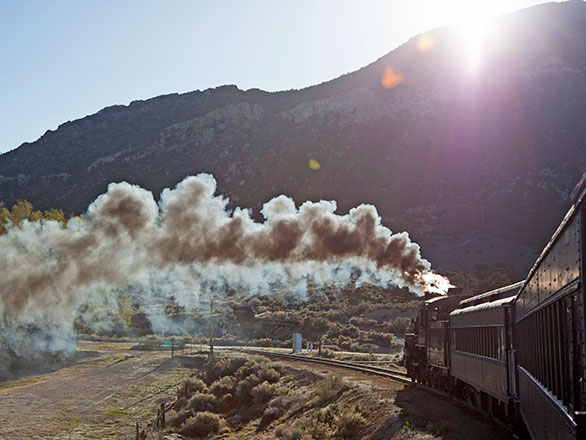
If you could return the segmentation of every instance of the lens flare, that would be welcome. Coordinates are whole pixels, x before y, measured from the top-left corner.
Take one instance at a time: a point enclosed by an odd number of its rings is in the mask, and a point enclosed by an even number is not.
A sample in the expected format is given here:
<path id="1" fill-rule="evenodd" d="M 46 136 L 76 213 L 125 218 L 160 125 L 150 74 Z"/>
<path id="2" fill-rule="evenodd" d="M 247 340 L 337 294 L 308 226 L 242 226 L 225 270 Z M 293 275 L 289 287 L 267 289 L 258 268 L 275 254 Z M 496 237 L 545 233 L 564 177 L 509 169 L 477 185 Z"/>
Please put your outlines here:
<path id="1" fill-rule="evenodd" d="M 417 50 L 421 52 L 427 52 L 434 48 L 436 44 L 435 40 L 429 35 L 428 34 L 424 34 L 419 37 L 419 38 L 417 42 Z"/>
<path id="2" fill-rule="evenodd" d="M 385 69 L 381 78 L 381 84 L 384 88 L 389 89 L 393 88 L 400 84 L 404 79 L 403 75 L 395 71 L 392 67 L 388 66 Z"/>
<path id="3" fill-rule="evenodd" d="M 313 170 L 317 170 L 321 168 L 321 164 L 316 160 L 312 158 L 310 158 L 308 162 L 308 164 L 309 168 Z"/>

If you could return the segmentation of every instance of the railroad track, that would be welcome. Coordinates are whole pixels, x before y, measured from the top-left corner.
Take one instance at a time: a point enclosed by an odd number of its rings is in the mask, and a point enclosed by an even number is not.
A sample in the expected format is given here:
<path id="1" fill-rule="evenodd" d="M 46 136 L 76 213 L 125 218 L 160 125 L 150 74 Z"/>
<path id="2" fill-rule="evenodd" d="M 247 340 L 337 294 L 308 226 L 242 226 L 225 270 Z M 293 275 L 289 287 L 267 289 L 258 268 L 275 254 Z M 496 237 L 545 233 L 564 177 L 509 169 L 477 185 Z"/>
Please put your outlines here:
<path id="1" fill-rule="evenodd" d="M 257 354 L 270 357 L 274 357 L 294 360 L 314 363 L 339 367 L 384 377 L 404 383 L 412 383 L 411 379 L 407 377 L 407 373 L 402 371 L 367 365 L 343 361 L 324 358 L 303 356 L 299 355 L 282 353 L 278 353 L 261 350 L 247 349 L 232 349 L 234 350 L 248 353 Z"/>

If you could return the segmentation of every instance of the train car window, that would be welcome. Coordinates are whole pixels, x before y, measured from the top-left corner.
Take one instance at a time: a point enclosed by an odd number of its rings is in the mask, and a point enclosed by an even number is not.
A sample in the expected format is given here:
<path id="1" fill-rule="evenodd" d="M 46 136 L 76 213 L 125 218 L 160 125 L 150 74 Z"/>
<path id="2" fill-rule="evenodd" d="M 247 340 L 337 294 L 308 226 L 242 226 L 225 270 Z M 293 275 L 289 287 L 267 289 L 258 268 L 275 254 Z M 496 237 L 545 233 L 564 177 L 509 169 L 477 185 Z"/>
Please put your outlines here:
<path id="1" fill-rule="evenodd" d="M 476 330 L 478 330 L 478 337 L 479 343 L 478 350 L 478 354 L 483 355 L 484 355 L 484 333 L 481 328 L 477 328 Z"/>
<path id="2" fill-rule="evenodd" d="M 565 405 L 567 403 L 567 399 L 565 382 L 565 375 L 563 366 L 565 361 L 564 349 L 563 332 L 564 327 L 563 322 L 563 302 L 556 302 L 555 305 L 556 325 L 557 343 L 558 363 L 557 367 L 560 371 L 559 380 L 559 388 L 560 398 Z"/>
<path id="3" fill-rule="evenodd" d="M 557 361 L 556 338 L 555 326 L 554 315 L 554 309 L 553 304 L 548 307 L 548 314 L 550 326 L 550 331 L 549 335 L 550 343 L 550 351 L 552 378 L 552 389 L 555 395 L 559 395 L 559 391 L 558 380 L 559 372 L 557 368 Z"/>
<path id="4" fill-rule="evenodd" d="M 459 351 L 489 357 L 495 359 L 505 360 L 506 352 L 504 345 L 504 329 L 499 326 L 483 326 L 485 327 L 454 328 L 454 343 L 455 349 Z"/>
<path id="5" fill-rule="evenodd" d="M 493 326 L 490 330 L 491 336 L 491 343 L 490 347 L 491 351 L 491 356 L 489 357 L 497 359 L 498 357 L 498 328 L 494 327 Z"/>
<path id="6" fill-rule="evenodd" d="M 474 338 L 474 345 L 472 351 L 474 353 L 480 353 L 480 346 L 481 348 L 480 341 L 480 334 L 478 330 L 480 330 L 478 328 L 474 328 L 473 330 Z"/>
<path id="7" fill-rule="evenodd" d="M 559 396 L 561 393 L 559 375 L 560 377 L 561 372 L 558 368 L 558 362 L 559 356 L 557 344 L 557 325 L 555 308 L 553 303 L 552 305 L 548 307 L 549 311 L 550 321 L 551 324 L 550 331 L 551 351 L 552 363 L 551 367 L 553 372 L 553 384 L 552 384 L 555 395 Z"/>
<path id="8" fill-rule="evenodd" d="M 543 330 L 543 350 L 545 354 L 545 385 L 548 390 L 553 391 L 551 376 L 552 376 L 551 365 L 551 357 L 550 350 L 551 344 L 549 338 L 549 329 L 550 325 L 549 318 L 549 314 L 546 306 L 543 310 L 543 321 L 544 325 Z"/>
<path id="9" fill-rule="evenodd" d="M 504 360 L 503 354 L 504 350 L 503 344 L 504 338 L 504 328 L 502 328 L 498 330 L 497 339 L 497 358 L 500 360 Z"/>
<path id="10" fill-rule="evenodd" d="M 535 314 L 537 321 L 536 332 L 538 337 L 539 357 L 539 369 L 538 373 L 542 383 L 547 387 L 546 381 L 545 352 L 543 333 L 544 324 L 543 319 L 543 310 L 541 310 Z"/>
<path id="11" fill-rule="evenodd" d="M 581 335 L 576 334 L 574 323 L 578 318 L 576 305 L 578 293 L 573 293 L 535 312 L 518 323 L 517 329 L 519 364 L 530 373 L 554 396 L 571 412 L 580 407 L 580 391 L 576 389 L 574 373 L 580 353 L 576 351 L 576 345 L 580 345 L 577 340 Z"/>

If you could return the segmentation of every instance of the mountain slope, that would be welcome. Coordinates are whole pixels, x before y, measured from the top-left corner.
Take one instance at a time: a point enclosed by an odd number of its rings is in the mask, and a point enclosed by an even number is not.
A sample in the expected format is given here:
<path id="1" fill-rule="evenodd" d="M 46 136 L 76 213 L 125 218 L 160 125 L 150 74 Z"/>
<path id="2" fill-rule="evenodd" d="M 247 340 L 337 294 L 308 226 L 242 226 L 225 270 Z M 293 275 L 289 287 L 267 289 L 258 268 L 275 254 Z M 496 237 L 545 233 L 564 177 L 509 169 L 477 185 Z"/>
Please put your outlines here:
<path id="1" fill-rule="evenodd" d="M 419 35 L 363 69 L 331 81 L 302 90 L 272 93 L 255 90 L 242 91 L 233 86 L 164 96 L 105 109 L 85 118 L 64 124 L 39 139 L 0 156 L 0 199 L 8 204 L 25 197 L 38 208 L 54 207 L 80 212 L 113 181 L 127 180 L 157 193 L 192 173 L 209 172 L 216 176 L 220 192 L 230 197 L 232 206 L 259 207 L 261 203 L 283 192 L 298 200 L 337 199 L 341 212 L 362 202 L 375 203 L 385 223 L 395 231 L 408 230 L 437 268 L 462 267 L 505 259 L 524 271 L 532 262 L 567 209 L 569 193 L 586 165 L 586 3 L 575 1 L 566 3 L 541 5 L 503 17 L 496 26 L 498 32 L 485 52 L 481 68 L 475 72 L 467 68 L 465 53 L 452 28 L 437 29 L 424 36 L 433 42 L 432 50 L 418 51 Z M 322 167 L 316 171 L 307 166 L 309 158 L 317 160 Z"/>

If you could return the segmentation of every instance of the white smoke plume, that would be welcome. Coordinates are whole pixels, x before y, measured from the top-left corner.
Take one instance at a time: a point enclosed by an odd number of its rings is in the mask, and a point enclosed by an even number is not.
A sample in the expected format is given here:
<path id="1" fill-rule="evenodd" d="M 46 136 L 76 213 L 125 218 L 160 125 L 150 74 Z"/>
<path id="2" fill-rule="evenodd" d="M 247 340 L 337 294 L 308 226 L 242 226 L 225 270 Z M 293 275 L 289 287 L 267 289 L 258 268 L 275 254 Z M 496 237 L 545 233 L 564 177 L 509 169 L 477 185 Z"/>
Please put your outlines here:
<path id="1" fill-rule="evenodd" d="M 237 287 L 251 292 L 266 293 L 275 285 L 286 286 L 291 291 L 304 292 L 308 282 L 318 285 L 334 283 L 348 284 L 358 268 L 359 282 L 406 287 L 419 295 L 443 279 L 430 271 L 430 264 L 420 256 L 420 246 L 410 241 L 407 233 L 394 234 L 382 225 L 375 207 L 361 204 L 344 215 L 335 214 L 337 203 L 330 201 L 306 202 L 297 208 L 292 198 L 281 195 L 266 203 L 261 211 L 265 221 L 255 222 L 247 209 L 227 210 L 228 199 L 216 194 L 216 183 L 212 175 L 200 174 L 185 179 L 172 190 L 163 190 L 158 204 L 150 191 L 127 183 L 114 183 L 90 205 L 85 215 L 71 220 L 66 229 L 54 221 L 26 222 L 9 228 L 6 234 L 0 237 L 0 329 L 4 329 L 4 338 L 15 327 L 34 325 L 49 334 L 71 334 L 73 320 L 82 304 L 113 304 L 110 298 L 119 286 L 130 286 L 151 296 L 159 292 L 171 292 L 182 307 L 195 305 L 198 294 L 204 294 L 212 288 L 218 291 L 228 287 Z M 47 342 L 48 349 L 55 344 L 56 337 Z"/>

